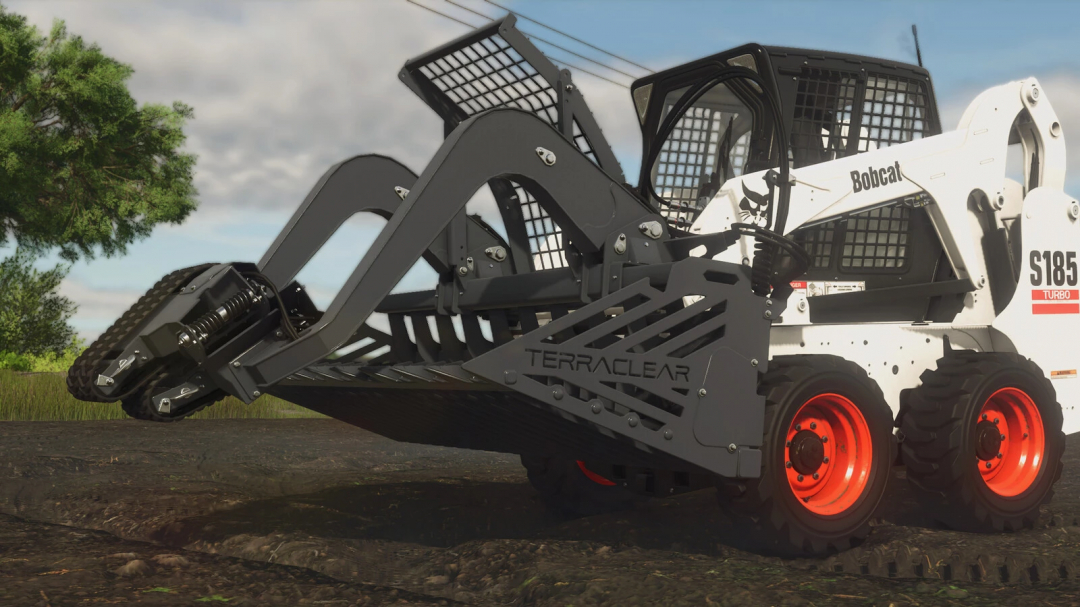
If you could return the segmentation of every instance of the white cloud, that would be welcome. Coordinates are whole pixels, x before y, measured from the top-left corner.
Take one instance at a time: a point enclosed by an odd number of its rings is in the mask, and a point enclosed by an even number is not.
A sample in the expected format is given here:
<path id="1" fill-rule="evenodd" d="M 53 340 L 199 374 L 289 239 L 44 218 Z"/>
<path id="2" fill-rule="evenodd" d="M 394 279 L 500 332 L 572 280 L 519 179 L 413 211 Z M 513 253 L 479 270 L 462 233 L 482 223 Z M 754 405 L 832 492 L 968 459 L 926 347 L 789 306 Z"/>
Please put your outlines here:
<path id="1" fill-rule="evenodd" d="M 92 337 L 112 323 L 155 279 L 174 269 L 206 261 L 257 260 L 322 173 L 334 163 L 357 154 L 375 152 L 392 156 L 419 173 L 442 142 L 442 121 L 399 80 L 398 73 L 405 61 L 467 32 L 463 27 L 404 2 L 83 2 L 39 1 L 5 3 L 46 32 L 55 17 L 66 21 L 69 31 L 101 46 L 105 53 L 135 68 L 129 89 L 140 103 L 171 103 L 177 99 L 195 108 L 195 119 L 189 123 L 187 148 L 198 155 L 195 181 L 200 193 L 200 208 L 182 226 L 159 226 L 150 239 L 133 245 L 127 257 L 76 264 L 61 290 L 81 306 L 73 322 L 82 336 Z M 616 153 L 632 163 L 640 155 L 640 138 L 628 91 L 584 74 L 574 76 Z M 304 274 L 325 299 L 341 279 L 340 263 L 331 268 L 312 268 Z M 481 195 L 469 212 L 481 211 L 493 221 L 490 197 Z M 415 270 L 406 282 L 418 289 L 427 274 Z M 629 182 L 636 181 L 637 164 L 625 167 Z"/>

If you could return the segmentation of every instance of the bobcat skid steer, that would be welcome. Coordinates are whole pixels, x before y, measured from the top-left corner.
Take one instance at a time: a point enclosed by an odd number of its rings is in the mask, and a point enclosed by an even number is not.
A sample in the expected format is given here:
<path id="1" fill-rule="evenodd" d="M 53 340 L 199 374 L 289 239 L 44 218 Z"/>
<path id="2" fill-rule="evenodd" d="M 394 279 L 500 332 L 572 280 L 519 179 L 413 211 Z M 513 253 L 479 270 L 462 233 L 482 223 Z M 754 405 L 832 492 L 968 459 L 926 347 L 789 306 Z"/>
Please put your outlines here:
<path id="1" fill-rule="evenodd" d="M 585 514 L 620 507 L 639 494 L 665 496 L 709 486 L 736 523 L 724 532 L 732 541 L 777 555 L 811 555 L 846 549 L 865 538 L 894 463 L 902 463 L 934 516 L 960 530 L 1011 531 L 1033 524 L 1060 474 L 1065 432 L 1080 431 L 1078 251 L 1080 204 L 1063 192 L 1065 149 L 1060 123 L 1036 80 L 1007 83 L 976 97 L 954 132 L 942 134 L 930 79 L 924 69 L 879 59 L 750 44 L 643 78 L 631 89 L 644 140 L 638 187 L 629 185 L 568 71 L 556 69 L 517 29 L 511 15 L 407 63 L 399 77 L 445 121 L 445 143 L 419 176 L 387 156 L 351 157 L 327 170 L 259 263 L 208 264 L 175 271 L 156 284 L 75 362 L 68 377 L 70 392 L 84 401 L 118 402 L 135 419 L 176 421 L 231 394 L 247 402 L 268 393 L 396 440 L 520 454 L 531 481 L 554 510 Z M 357 212 L 375 213 L 388 221 L 328 308 L 319 311 L 294 277 L 342 223 Z M 465 212 L 466 202 L 486 184 L 497 201 L 502 229 Z M 439 276 L 430 291 L 391 293 L 421 257 Z M 1012 144 L 1022 158 L 1021 182 L 1007 178 L 1007 152 Z"/>

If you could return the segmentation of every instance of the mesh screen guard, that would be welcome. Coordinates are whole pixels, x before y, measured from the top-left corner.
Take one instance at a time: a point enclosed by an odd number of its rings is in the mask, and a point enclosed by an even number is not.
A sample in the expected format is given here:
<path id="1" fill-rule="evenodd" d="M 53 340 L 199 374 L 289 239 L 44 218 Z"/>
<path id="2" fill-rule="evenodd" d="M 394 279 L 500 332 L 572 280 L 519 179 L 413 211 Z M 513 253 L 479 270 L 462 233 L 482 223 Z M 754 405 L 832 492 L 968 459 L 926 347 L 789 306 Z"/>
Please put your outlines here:
<path id="1" fill-rule="evenodd" d="M 448 132 L 460 122 L 474 115 L 497 108 L 515 108 L 533 113 L 571 140 L 582 153 L 621 183 L 624 179 L 614 155 L 576 87 L 571 84 L 569 71 L 561 71 L 514 26 L 516 18 L 511 15 L 408 62 L 400 74 L 405 83 L 444 119 Z M 539 204 L 534 196 L 517 183 L 507 182 L 508 188 L 499 188 L 495 192 L 513 192 L 509 198 L 519 206 L 520 216 L 509 219 L 522 224 L 519 231 L 530 254 L 530 263 L 535 271 L 567 266 L 562 230 Z M 514 230 L 507 224 L 508 235 Z"/>

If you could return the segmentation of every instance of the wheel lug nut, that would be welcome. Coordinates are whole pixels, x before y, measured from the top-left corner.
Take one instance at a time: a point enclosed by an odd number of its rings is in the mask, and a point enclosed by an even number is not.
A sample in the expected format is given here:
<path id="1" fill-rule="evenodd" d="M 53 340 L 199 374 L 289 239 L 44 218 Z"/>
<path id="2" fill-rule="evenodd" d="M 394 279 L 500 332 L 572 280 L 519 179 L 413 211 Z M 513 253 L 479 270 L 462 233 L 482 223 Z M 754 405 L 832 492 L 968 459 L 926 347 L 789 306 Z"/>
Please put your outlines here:
<path id="1" fill-rule="evenodd" d="M 822 442 L 824 443 L 828 442 L 828 438 L 826 435 L 822 435 L 821 438 Z"/>
<path id="2" fill-rule="evenodd" d="M 785 467 L 790 469 L 793 465 L 792 462 L 788 461 L 785 463 Z"/>
<path id="3" fill-rule="evenodd" d="M 812 478 L 815 480 L 819 479 L 819 474 L 815 472 L 814 474 L 813 472 Z"/>
<path id="4" fill-rule="evenodd" d="M 811 422 L 810 427 L 812 429 L 816 429 L 816 427 L 817 427 L 815 422 Z"/>
<path id="5" fill-rule="evenodd" d="M 982 417 L 983 420 L 987 420 L 988 418 L 987 414 L 983 414 Z"/>
<path id="6" fill-rule="evenodd" d="M 797 424 L 795 427 L 796 432 L 797 431 L 801 431 L 802 427 L 801 428 L 801 424 Z"/>
<path id="7" fill-rule="evenodd" d="M 797 476 L 797 480 L 800 482 L 802 482 L 804 480 L 804 476 L 800 474 L 800 475 Z"/>
<path id="8" fill-rule="evenodd" d="M 1004 441 L 1006 438 L 1007 437 L 1003 434 L 1000 435 L 1000 440 Z"/>
<path id="9" fill-rule="evenodd" d="M 996 417 L 993 421 L 994 424 L 999 424 L 999 421 L 1001 421 L 997 418 Z"/>
<path id="10" fill-rule="evenodd" d="M 789 448 L 793 446 L 793 442 L 791 441 L 786 441 L 786 445 L 785 446 Z"/>
<path id="11" fill-rule="evenodd" d="M 1025 439 L 1029 437 L 1028 433 L 1023 433 L 1023 438 Z"/>
<path id="12" fill-rule="evenodd" d="M 828 464 L 830 460 L 830 458 L 828 457 L 824 457 L 823 460 L 823 464 Z"/>
<path id="13" fill-rule="evenodd" d="M 1003 455 L 1002 453 L 998 453 L 996 457 L 999 459 L 1000 459 L 1004 456 Z"/>
<path id="14" fill-rule="evenodd" d="M 987 461 L 985 465 L 987 469 L 991 468 L 991 462 L 989 461 Z"/>

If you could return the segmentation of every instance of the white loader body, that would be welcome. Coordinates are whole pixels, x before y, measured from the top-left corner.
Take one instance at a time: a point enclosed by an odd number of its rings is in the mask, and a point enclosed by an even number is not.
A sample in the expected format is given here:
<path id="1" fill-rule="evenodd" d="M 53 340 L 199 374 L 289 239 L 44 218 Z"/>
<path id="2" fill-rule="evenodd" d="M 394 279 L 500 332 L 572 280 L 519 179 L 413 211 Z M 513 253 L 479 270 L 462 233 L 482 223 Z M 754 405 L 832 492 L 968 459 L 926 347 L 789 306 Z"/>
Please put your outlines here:
<path id="1" fill-rule="evenodd" d="M 957 130 L 794 170 L 787 233 L 915 196 L 926 208 L 957 279 L 969 279 L 978 288 L 965 296 L 963 308 L 949 323 L 874 322 L 849 324 L 812 323 L 809 317 L 817 294 L 861 288 L 840 273 L 831 281 L 799 285 L 771 334 L 771 355 L 832 354 L 859 363 L 879 385 L 891 407 L 898 412 L 901 391 L 919 385 L 919 375 L 942 355 L 946 335 L 953 348 L 990 352 L 1016 352 L 1034 361 L 1051 379 L 1063 410 L 1065 434 L 1080 432 L 1080 378 L 1080 299 L 1077 282 L 1077 252 L 1080 247 L 1080 204 L 1064 192 L 1066 143 L 1057 116 L 1034 78 L 994 87 L 979 95 L 965 111 Z M 975 205 L 992 206 L 997 227 L 1019 220 L 1022 236 L 1021 270 L 1015 293 L 1006 308 L 996 315 L 990 294 L 987 265 L 980 242 L 984 232 Z M 764 170 L 728 180 L 690 228 L 693 233 L 716 233 L 745 220 L 739 206 L 745 187 L 758 193 L 767 189 Z M 1025 182 L 1038 185 L 1028 191 L 1006 175 L 1006 156 L 1014 126 L 1021 115 Z M 752 244 L 743 240 L 715 258 L 735 262 L 753 259 Z"/>

